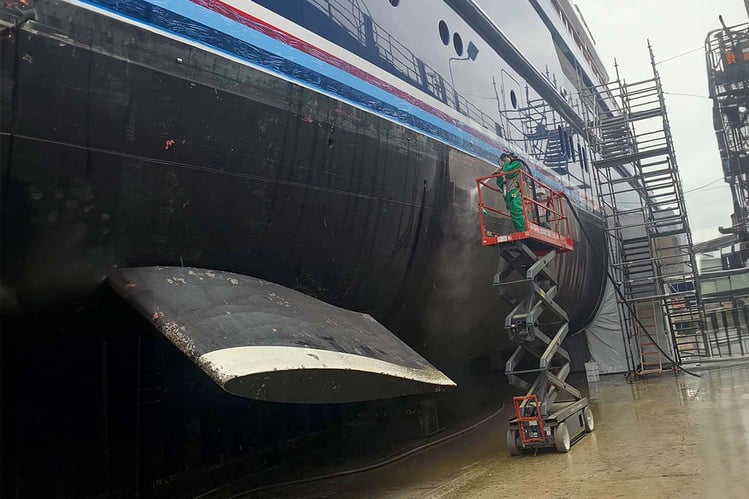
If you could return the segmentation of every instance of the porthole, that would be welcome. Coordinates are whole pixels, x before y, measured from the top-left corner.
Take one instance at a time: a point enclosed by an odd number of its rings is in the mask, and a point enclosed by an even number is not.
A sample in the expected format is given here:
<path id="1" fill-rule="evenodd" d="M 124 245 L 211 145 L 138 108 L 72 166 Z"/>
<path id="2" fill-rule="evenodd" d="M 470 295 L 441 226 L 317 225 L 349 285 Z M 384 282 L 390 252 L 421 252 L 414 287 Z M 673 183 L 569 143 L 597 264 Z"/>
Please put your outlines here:
<path id="1" fill-rule="evenodd" d="M 389 0 L 391 5 L 394 7 L 397 7 L 399 4 L 400 0 Z"/>
<path id="2" fill-rule="evenodd" d="M 458 56 L 462 56 L 463 54 L 463 44 L 462 39 L 458 33 L 456 32 L 453 36 L 453 42 L 454 48 Z"/>
<path id="3" fill-rule="evenodd" d="M 448 27 L 445 21 L 441 20 L 439 23 L 439 34 L 442 41 L 445 46 L 449 45 L 450 40 L 450 36 Z"/>
<path id="4" fill-rule="evenodd" d="M 510 90 L 510 99 L 513 109 L 517 109 L 517 105 L 518 105 L 517 101 L 517 97 L 514 91 L 515 90 Z"/>

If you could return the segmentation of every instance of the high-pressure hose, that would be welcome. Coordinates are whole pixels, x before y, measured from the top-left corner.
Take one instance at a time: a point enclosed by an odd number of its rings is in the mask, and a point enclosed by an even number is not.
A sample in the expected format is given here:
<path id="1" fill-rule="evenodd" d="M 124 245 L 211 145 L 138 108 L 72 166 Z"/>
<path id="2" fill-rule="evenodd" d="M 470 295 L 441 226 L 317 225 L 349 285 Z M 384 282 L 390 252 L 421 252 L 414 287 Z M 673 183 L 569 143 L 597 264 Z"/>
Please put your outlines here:
<path id="1" fill-rule="evenodd" d="M 614 278 L 606 267 L 606 260 L 597 249 L 584 226 L 574 205 L 569 198 L 566 193 L 562 192 L 562 195 L 566 201 L 584 236 L 596 257 L 604 266 L 606 275 L 608 279 L 613 285 L 614 289 L 622 303 L 624 303 L 630 313 L 644 333 L 664 356 L 669 361 L 675 366 L 678 366 L 680 370 L 692 376 L 701 377 L 700 375 L 683 367 L 681 363 L 674 360 L 659 344 L 640 320 L 637 315 L 631 304 L 627 301 Z"/>

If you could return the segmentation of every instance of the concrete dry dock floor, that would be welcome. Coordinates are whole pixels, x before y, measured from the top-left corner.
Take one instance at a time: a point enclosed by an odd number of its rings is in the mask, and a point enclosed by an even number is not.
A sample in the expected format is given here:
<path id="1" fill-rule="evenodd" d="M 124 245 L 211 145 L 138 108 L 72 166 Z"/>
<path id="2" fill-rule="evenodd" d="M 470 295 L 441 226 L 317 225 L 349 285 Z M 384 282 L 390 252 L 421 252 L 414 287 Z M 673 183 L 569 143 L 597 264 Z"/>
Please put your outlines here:
<path id="1" fill-rule="evenodd" d="M 292 487 L 278 488 L 257 494 L 251 497 L 353 498 L 358 497 L 408 498 L 587 497 L 672 497 L 749 498 L 749 363 L 698 371 L 703 378 L 669 374 L 628 384 L 619 375 L 606 378 L 590 387 L 596 422 L 596 430 L 574 445 L 568 454 L 547 452 L 510 458 L 505 445 L 506 420 L 510 413 L 508 409 L 473 432 L 386 467 L 356 475 Z"/>

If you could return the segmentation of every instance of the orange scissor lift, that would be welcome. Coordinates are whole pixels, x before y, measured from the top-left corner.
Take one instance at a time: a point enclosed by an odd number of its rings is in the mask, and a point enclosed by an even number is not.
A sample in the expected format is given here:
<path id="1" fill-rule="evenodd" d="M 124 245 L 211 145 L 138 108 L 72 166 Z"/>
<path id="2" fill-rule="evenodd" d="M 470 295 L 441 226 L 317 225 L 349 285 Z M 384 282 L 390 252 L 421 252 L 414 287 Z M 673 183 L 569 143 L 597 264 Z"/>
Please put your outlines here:
<path id="1" fill-rule="evenodd" d="M 493 284 L 502 298 L 513 307 L 504 324 L 510 338 L 519 345 L 507 361 L 505 371 L 511 384 L 527 393 L 513 398 L 515 417 L 510 420 L 507 435 L 507 446 L 511 455 L 519 455 L 523 450 L 551 447 L 566 453 L 575 441 L 594 429 L 593 416 L 587 399 L 575 388 L 566 382 L 571 367 L 569 354 L 561 345 L 569 331 L 568 315 L 554 300 L 558 292 L 556 276 L 550 265 L 558 254 L 573 251 L 574 244 L 564 206 L 564 193 L 551 188 L 524 171 L 502 172 L 477 179 L 479 216 L 482 246 L 497 246 L 501 260 Z M 513 231 L 510 216 L 505 206 L 504 193 L 495 180 L 508 174 L 517 176 L 526 231 Z"/>

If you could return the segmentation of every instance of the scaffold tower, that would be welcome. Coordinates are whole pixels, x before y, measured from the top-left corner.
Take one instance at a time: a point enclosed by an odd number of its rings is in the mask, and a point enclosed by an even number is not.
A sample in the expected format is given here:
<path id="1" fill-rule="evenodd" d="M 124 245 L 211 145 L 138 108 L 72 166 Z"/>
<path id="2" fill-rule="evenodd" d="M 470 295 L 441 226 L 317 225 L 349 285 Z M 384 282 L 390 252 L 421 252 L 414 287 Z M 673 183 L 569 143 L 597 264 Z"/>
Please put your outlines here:
<path id="1" fill-rule="evenodd" d="M 621 293 L 618 306 L 629 372 L 634 377 L 660 373 L 669 366 L 661 351 L 668 352 L 676 363 L 704 358 L 710 354 L 704 326 L 705 322 L 691 231 L 660 78 L 651 46 L 648 41 L 653 77 L 645 80 L 629 83 L 620 78 L 617 66 L 615 81 L 591 89 L 583 94 L 588 112 L 588 138 L 596 154 L 593 161 L 595 182 L 598 186 L 598 201 L 605 221 L 611 270 Z"/>
<path id="2" fill-rule="evenodd" d="M 745 267 L 749 256 L 749 22 L 736 26 L 728 27 L 724 24 L 722 28 L 708 33 L 705 45 L 709 95 L 713 102 L 713 123 L 719 147 L 724 180 L 730 186 L 734 211 L 731 218 L 731 227 L 721 227 L 720 231 L 725 234 L 730 233 L 734 235 L 733 251 L 728 260 L 726 270 Z"/>

